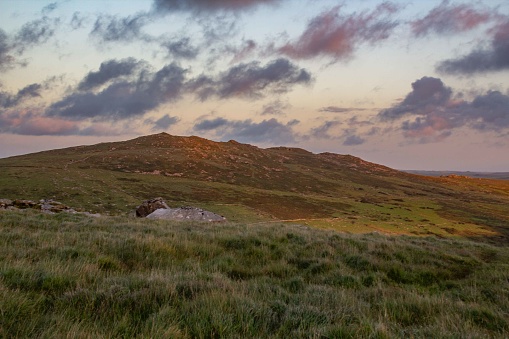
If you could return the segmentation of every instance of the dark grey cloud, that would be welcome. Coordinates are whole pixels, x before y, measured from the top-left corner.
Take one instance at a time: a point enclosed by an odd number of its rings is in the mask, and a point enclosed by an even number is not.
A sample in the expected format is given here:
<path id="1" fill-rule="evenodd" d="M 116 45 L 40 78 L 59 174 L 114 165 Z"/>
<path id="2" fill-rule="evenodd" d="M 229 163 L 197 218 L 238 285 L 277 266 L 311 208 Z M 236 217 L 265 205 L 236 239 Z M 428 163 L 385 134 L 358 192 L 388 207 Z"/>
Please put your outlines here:
<path id="1" fill-rule="evenodd" d="M 317 127 L 311 129 L 310 133 L 313 138 L 324 139 L 330 140 L 331 139 L 335 139 L 339 137 L 335 135 L 331 135 L 330 131 L 335 127 L 342 125 L 342 122 L 335 120 L 331 120 L 333 121 L 325 121 L 324 123 Z"/>
<path id="2" fill-rule="evenodd" d="M 319 109 L 320 112 L 339 113 L 346 113 L 353 112 L 364 111 L 367 109 L 363 108 L 355 108 L 351 107 L 349 108 L 334 106 L 327 106 Z"/>
<path id="3" fill-rule="evenodd" d="M 159 131 L 164 130 L 162 131 L 168 130 L 168 128 L 177 123 L 181 120 L 177 117 L 167 114 L 156 120 L 152 119 L 147 119 L 145 120 L 145 124 L 153 125 L 152 130 L 153 131 Z"/>
<path id="4" fill-rule="evenodd" d="M 49 116 L 56 116 L 73 120 L 91 119 L 96 120 L 117 120 L 140 116 L 162 104 L 178 100 L 181 96 L 184 88 L 186 70 L 173 63 L 165 66 L 156 72 L 151 72 L 147 69 L 142 69 L 130 79 L 119 79 L 112 82 L 105 88 L 97 92 L 91 91 L 84 92 L 78 91 L 72 93 L 61 100 L 52 104 L 45 113 Z"/>
<path id="5" fill-rule="evenodd" d="M 58 3 L 56 1 L 45 6 L 41 11 L 41 13 L 45 15 L 50 13 L 54 11 L 58 7 Z"/>
<path id="6" fill-rule="evenodd" d="M 363 138 L 357 135 L 356 135 L 353 134 L 346 137 L 343 143 L 344 146 L 355 146 L 363 144 L 366 140 Z"/>
<path id="7" fill-rule="evenodd" d="M 446 60 L 438 64 L 436 68 L 438 72 L 449 74 L 463 74 L 468 75 L 485 72 L 509 70 L 509 21 L 499 25 L 493 30 L 494 34 L 489 46 L 477 49 L 462 57 Z"/>
<path id="8" fill-rule="evenodd" d="M 186 59 L 190 60 L 196 58 L 199 52 L 199 48 L 191 44 L 191 39 L 188 37 L 184 37 L 177 40 L 170 39 L 162 42 L 161 47 L 166 51 L 168 58 L 179 59 Z"/>
<path id="9" fill-rule="evenodd" d="M 258 62 L 245 63 L 234 66 L 214 79 L 206 76 L 201 76 L 189 83 L 190 89 L 196 93 L 201 100 L 205 100 L 212 96 L 224 99 L 235 97 L 254 99 L 261 98 L 269 92 L 273 94 L 288 92 L 294 85 L 303 84 L 309 84 L 312 80 L 311 74 L 304 69 L 300 69 L 296 66 L 286 59 L 277 59 L 264 66 L 260 66 Z"/>
<path id="10" fill-rule="evenodd" d="M 271 47 L 272 52 L 282 54 L 295 59 L 308 59 L 323 56 L 331 58 L 334 61 L 351 58 L 358 46 L 365 43 L 374 44 L 386 39 L 391 35 L 398 22 L 392 19 L 392 15 L 399 10 L 398 6 L 388 2 L 384 2 L 376 7 L 373 11 L 346 15 L 341 15 L 341 6 L 336 6 L 312 19 L 305 30 L 298 39 L 278 47 Z"/>
<path id="11" fill-rule="evenodd" d="M 79 29 L 83 27 L 85 22 L 87 19 L 87 17 L 80 12 L 74 12 L 70 21 L 70 23 L 69 23 L 72 29 L 75 30 Z"/>
<path id="12" fill-rule="evenodd" d="M 467 110 L 467 115 L 473 122 L 473 127 L 480 130 L 491 130 L 497 127 L 502 129 L 505 128 L 509 128 L 509 96 L 505 95 L 498 91 L 489 91 L 484 95 L 479 95 L 472 101 Z"/>
<path id="13" fill-rule="evenodd" d="M 154 0 L 153 6 L 155 12 L 165 11 L 166 12 L 188 11 L 199 12 L 226 11 L 235 11 L 252 9 L 260 5 L 276 4 L 281 2 L 283 0 L 205 0 Z"/>
<path id="14" fill-rule="evenodd" d="M 427 15 L 420 19 L 414 21 L 410 23 L 412 29 L 412 33 L 416 36 L 425 36 L 432 33 L 441 34 L 449 34 L 462 32 L 471 30 L 493 19 L 496 14 L 491 11 L 477 8 L 470 4 L 459 4 L 451 5 L 449 0 L 444 0 L 441 4 L 431 10 Z"/>
<path id="15" fill-rule="evenodd" d="M 379 113 L 379 117 L 383 120 L 393 120 L 405 115 L 414 113 L 421 114 L 421 112 L 433 111 L 438 107 L 445 105 L 450 99 L 452 94 L 452 88 L 446 87 L 440 79 L 432 77 L 424 77 L 412 83 L 412 90 L 405 98 L 402 102 L 388 109 L 383 110 Z"/>
<path id="16" fill-rule="evenodd" d="M 286 144 L 294 142 L 296 137 L 292 127 L 300 122 L 295 119 L 285 124 L 274 118 L 268 120 L 264 120 L 260 122 L 254 122 L 250 119 L 246 120 L 229 120 L 222 118 L 217 118 L 209 120 L 202 120 L 196 123 L 194 129 L 197 131 L 214 131 L 216 135 L 220 137 L 224 140 L 233 139 L 242 142 L 250 143 L 255 142 L 259 142 L 275 144 Z"/>
<path id="17" fill-rule="evenodd" d="M 8 108 L 16 106 L 21 103 L 27 99 L 41 96 L 40 92 L 42 88 L 42 85 L 35 83 L 25 87 L 20 90 L 14 95 L 4 92 L 0 91 L 0 108 Z"/>
<path id="18" fill-rule="evenodd" d="M 194 130 L 199 131 L 205 131 L 214 130 L 220 127 L 228 125 L 229 121 L 223 118 L 219 117 L 218 118 L 201 120 L 201 121 L 195 124 L 194 129 Z"/>
<path id="19" fill-rule="evenodd" d="M 60 19 L 51 19 L 47 17 L 42 18 L 25 23 L 15 34 L 10 36 L 0 28 L 0 72 L 8 70 L 18 66 L 26 66 L 26 61 L 19 59 L 27 49 L 46 42 L 55 35 L 55 31 L 60 22 Z"/>
<path id="20" fill-rule="evenodd" d="M 509 128 L 509 96 L 497 91 L 489 91 L 485 94 L 475 96 L 472 101 L 463 100 L 454 96 L 452 90 L 444 85 L 440 79 L 428 77 L 424 77 L 412 84 L 413 89 L 402 102 L 379 112 L 378 118 L 383 121 L 401 121 L 401 129 L 406 137 L 416 138 L 423 142 L 440 141 L 451 135 L 454 129 L 462 127 L 469 127 L 481 131 L 494 131 L 500 133 Z"/>
<path id="21" fill-rule="evenodd" d="M 118 61 L 113 59 L 101 63 L 99 70 L 94 72 L 89 72 L 80 83 L 78 86 L 78 90 L 84 91 L 94 89 L 103 85 L 110 81 L 120 77 L 131 76 L 140 68 L 146 64 L 133 58 L 127 58 Z"/>
<path id="22" fill-rule="evenodd" d="M 290 106 L 286 103 L 285 103 L 278 99 L 263 106 L 262 110 L 260 114 L 263 115 L 284 115 L 284 111 Z"/>
<path id="23" fill-rule="evenodd" d="M 13 67 L 16 62 L 15 58 L 12 54 L 13 50 L 13 46 L 7 34 L 0 28 L 0 71 L 4 71 Z"/>
<path id="24" fill-rule="evenodd" d="M 126 17 L 122 17 L 109 15 L 100 15 L 96 20 L 90 35 L 96 38 L 101 42 L 129 42 L 146 39 L 144 40 L 151 39 L 141 31 L 143 27 L 152 20 L 150 15 L 144 12 L 140 12 L 134 15 Z"/>
<path id="25" fill-rule="evenodd" d="M 43 17 L 43 18 L 31 21 L 24 24 L 14 37 L 14 45 L 18 53 L 22 53 L 26 49 L 33 46 L 44 43 L 50 39 L 55 33 L 55 31 L 60 21 L 59 19 L 51 19 L 47 17 Z"/>

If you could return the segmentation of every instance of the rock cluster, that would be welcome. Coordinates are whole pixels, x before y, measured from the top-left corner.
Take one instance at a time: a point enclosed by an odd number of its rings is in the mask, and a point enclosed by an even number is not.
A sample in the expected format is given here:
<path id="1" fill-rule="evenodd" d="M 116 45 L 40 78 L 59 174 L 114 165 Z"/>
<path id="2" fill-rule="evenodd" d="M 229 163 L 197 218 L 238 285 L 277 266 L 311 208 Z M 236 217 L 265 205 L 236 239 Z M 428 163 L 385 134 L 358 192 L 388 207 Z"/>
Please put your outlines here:
<path id="1" fill-rule="evenodd" d="M 139 217 L 145 217 L 149 219 L 175 220 L 180 221 L 194 221 L 217 222 L 223 222 L 227 220 L 224 217 L 209 211 L 194 207 L 189 207 L 169 208 L 162 198 L 154 198 L 156 199 L 145 200 L 136 210 L 136 215 Z"/>
<path id="2" fill-rule="evenodd" d="M 39 210 L 45 213 L 52 214 L 64 212 L 69 213 L 79 213 L 74 209 L 60 202 L 56 201 L 52 199 L 42 199 L 37 202 L 31 200 L 19 199 L 14 200 L 6 199 L 0 199 L 0 210 L 13 210 L 34 209 Z M 99 214 L 91 214 L 87 212 L 83 213 L 92 216 L 99 216 Z"/>

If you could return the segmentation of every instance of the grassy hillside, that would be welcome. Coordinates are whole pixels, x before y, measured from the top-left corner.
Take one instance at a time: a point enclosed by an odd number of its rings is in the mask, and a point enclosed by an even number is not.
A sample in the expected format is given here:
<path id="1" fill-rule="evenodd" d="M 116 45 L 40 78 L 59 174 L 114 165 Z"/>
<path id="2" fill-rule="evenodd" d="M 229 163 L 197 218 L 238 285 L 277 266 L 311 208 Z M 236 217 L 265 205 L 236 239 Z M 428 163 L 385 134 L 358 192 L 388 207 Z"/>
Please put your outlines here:
<path id="1" fill-rule="evenodd" d="M 391 236 L 376 234 L 350 235 L 289 224 L 263 223 L 255 227 L 241 223 L 211 224 L 175 223 L 117 216 L 97 218 L 69 214 L 47 215 L 31 211 L 19 212 L 2 211 L 0 217 L 0 337 L 65 337 L 88 338 L 115 337 L 176 338 L 310 338 L 502 337 L 509 337 L 509 247 L 435 237 Z"/>
<path id="2" fill-rule="evenodd" d="M 232 221 L 249 223 L 267 221 L 297 220 L 310 226 L 356 233 L 377 231 L 392 234 L 452 236 L 457 237 L 478 237 L 498 242 L 507 242 L 509 238 L 509 181 L 465 178 L 461 177 L 441 178 L 426 177 L 400 172 L 350 156 L 327 153 L 316 154 L 300 149 L 282 147 L 263 149 L 233 141 L 220 143 L 196 137 L 178 137 L 162 133 L 126 141 L 70 148 L 0 159 L 0 198 L 18 198 L 31 199 L 52 198 L 76 208 L 106 214 L 127 214 L 145 199 L 161 196 L 173 207 L 195 205 L 223 215 Z"/>

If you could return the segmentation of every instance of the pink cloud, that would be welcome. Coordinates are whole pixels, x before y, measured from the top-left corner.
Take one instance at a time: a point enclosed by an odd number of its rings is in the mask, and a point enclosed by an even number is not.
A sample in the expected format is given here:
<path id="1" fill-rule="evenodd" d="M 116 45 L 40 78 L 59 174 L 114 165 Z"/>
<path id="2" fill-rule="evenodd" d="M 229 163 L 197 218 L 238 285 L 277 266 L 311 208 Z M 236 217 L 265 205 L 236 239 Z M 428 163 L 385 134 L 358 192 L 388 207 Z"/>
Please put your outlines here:
<path id="1" fill-rule="evenodd" d="M 16 119 L 12 121 L 13 125 L 11 126 L 11 130 L 17 134 L 30 135 L 67 135 L 76 134 L 79 129 L 76 123 L 70 121 L 59 119 L 43 117 L 32 117 L 34 118 L 22 119 Z"/>
<path id="2" fill-rule="evenodd" d="M 330 57 L 336 60 L 350 58 L 358 45 L 366 42 L 375 43 L 388 38 L 397 23 L 389 20 L 389 16 L 399 10 L 395 5 L 388 3 L 383 3 L 371 12 L 367 12 L 345 16 L 340 15 L 340 6 L 337 6 L 321 14 L 310 21 L 306 29 L 296 41 L 288 43 L 278 48 L 276 52 L 298 59 L 307 59 L 322 55 Z"/>
<path id="3" fill-rule="evenodd" d="M 445 0 L 438 6 L 433 9 L 423 18 L 415 21 L 411 23 L 412 32 L 416 36 L 424 36 L 433 32 L 441 34 L 444 33 L 454 33 L 467 31 L 475 28 L 482 24 L 487 22 L 494 17 L 493 13 L 483 10 L 476 10 L 473 6 L 464 4 L 451 6 L 449 5 L 449 1 Z"/>

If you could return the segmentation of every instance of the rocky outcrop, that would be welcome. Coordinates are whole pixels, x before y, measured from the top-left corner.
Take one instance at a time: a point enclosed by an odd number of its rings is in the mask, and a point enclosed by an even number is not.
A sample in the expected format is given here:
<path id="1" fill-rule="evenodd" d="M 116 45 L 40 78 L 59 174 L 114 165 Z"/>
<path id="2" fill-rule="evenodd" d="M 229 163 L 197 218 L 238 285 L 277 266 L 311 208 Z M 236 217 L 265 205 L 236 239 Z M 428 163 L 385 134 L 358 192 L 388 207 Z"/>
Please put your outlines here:
<path id="1" fill-rule="evenodd" d="M 147 216 L 146 218 L 151 219 L 175 220 L 180 221 L 194 221 L 217 222 L 223 222 L 227 219 L 215 213 L 198 208 L 192 207 L 181 207 L 179 208 L 158 209 Z"/>
<path id="2" fill-rule="evenodd" d="M 0 199 L 0 210 L 15 210 L 34 209 L 42 211 L 44 213 L 52 214 L 64 212 L 69 213 L 81 213 L 70 207 L 60 202 L 56 201 L 52 199 L 43 199 L 36 202 L 31 200 L 21 199 L 12 200 L 8 199 Z M 83 212 L 83 214 L 96 217 L 100 216 L 100 214 L 92 214 L 87 212 Z"/>
<path id="3" fill-rule="evenodd" d="M 136 216 L 139 217 L 146 217 L 155 211 L 159 209 L 169 209 L 169 207 L 163 199 L 163 198 L 159 197 L 157 198 L 156 198 L 144 201 L 141 205 L 136 208 Z"/>
<path id="4" fill-rule="evenodd" d="M 149 219 L 175 220 L 180 221 L 194 221 L 217 222 L 223 222 L 227 220 L 222 216 L 209 211 L 194 207 L 188 207 L 170 208 L 162 198 L 158 196 L 158 198 L 151 199 L 144 201 L 141 205 L 136 208 L 136 217 L 145 217 Z"/>

